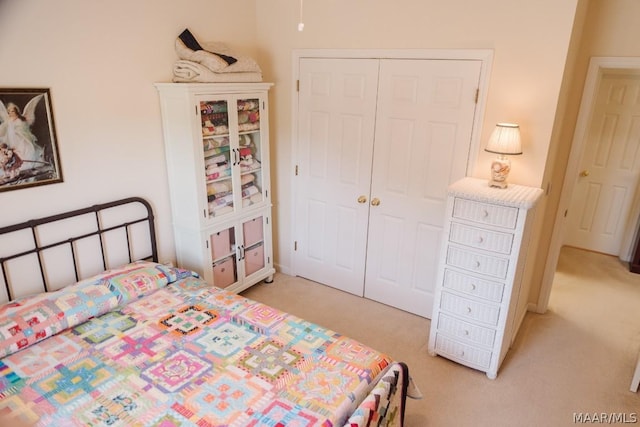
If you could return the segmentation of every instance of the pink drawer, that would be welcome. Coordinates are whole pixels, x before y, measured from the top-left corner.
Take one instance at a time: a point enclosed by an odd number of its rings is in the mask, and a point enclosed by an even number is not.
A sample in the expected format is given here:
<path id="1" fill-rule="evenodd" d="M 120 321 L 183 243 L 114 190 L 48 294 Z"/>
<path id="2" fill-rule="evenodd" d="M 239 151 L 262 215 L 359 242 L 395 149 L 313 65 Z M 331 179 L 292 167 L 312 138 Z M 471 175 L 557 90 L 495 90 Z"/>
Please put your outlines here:
<path id="1" fill-rule="evenodd" d="M 232 229 L 227 229 L 211 235 L 212 257 L 214 260 L 223 257 L 228 256 L 232 251 L 231 233 Z"/>
<path id="2" fill-rule="evenodd" d="M 259 217 L 244 223 L 243 222 L 244 243 L 245 247 L 251 246 L 263 240 L 263 217 Z"/>
<path id="3" fill-rule="evenodd" d="M 257 271 L 265 267 L 264 250 L 264 245 L 259 245 L 255 247 L 245 251 L 245 274 L 248 276 Z"/>
<path id="4" fill-rule="evenodd" d="M 234 259 L 231 257 L 213 266 L 213 277 L 214 285 L 221 288 L 224 288 L 236 282 L 236 277 L 234 265 Z"/>

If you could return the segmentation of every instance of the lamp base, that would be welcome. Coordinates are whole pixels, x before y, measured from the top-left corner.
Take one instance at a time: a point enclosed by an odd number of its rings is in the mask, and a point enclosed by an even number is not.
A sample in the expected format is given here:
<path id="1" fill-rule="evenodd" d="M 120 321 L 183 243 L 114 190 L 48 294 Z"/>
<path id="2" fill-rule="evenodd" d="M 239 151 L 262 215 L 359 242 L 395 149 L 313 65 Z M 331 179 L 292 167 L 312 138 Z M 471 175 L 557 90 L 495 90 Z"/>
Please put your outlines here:
<path id="1" fill-rule="evenodd" d="M 508 187 L 507 179 L 511 168 L 511 163 L 509 159 L 503 156 L 497 158 L 492 162 L 491 167 L 491 178 L 489 181 L 489 186 L 504 189 Z"/>
<path id="2" fill-rule="evenodd" d="M 504 189 L 508 187 L 508 183 L 505 181 L 500 182 L 498 181 L 489 180 L 488 183 L 488 184 L 490 187 L 494 187 Z"/>

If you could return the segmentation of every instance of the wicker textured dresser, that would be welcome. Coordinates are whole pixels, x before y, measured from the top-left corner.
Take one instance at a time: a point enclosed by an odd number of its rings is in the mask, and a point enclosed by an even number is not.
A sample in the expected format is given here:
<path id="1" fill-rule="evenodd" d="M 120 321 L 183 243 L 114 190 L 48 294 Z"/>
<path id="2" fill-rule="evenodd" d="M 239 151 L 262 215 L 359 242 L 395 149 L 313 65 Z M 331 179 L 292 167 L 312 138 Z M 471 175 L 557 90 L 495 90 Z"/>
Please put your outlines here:
<path id="1" fill-rule="evenodd" d="M 485 179 L 465 178 L 454 183 L 448 188 L 447 213 L 429 340 L 429 354 L 440 355 L 467 366 L 485 372 L 490 379 L 496 378 L 499 367 L 513 341 L 527 309 L 529 288 L 522 279 L 527 256 L 527 248 L 536 205 L 542 194 L 542 189 L 511 184 L 507 189 L 490 188 Z"/>

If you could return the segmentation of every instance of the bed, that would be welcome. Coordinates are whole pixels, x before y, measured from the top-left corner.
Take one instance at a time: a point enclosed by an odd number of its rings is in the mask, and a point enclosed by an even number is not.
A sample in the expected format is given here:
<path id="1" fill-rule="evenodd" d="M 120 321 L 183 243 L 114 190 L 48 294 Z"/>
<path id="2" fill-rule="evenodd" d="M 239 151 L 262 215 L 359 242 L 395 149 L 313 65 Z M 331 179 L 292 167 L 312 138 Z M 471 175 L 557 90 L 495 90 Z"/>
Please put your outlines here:
<path id="1" fill-rule="evenodd" d="M 407 392 L 410 382 L 407 365 L 350 338 L 268 306 L 207 284 L 195 273 L 158 262 L 153 212 L 149 203 L 142 198 L 129 198 L 0 228 L 1 297 L 6 301 L 0 307 L 0 417 L 29 425 L 48 426 L 181 426 L 402 426 Z"/>

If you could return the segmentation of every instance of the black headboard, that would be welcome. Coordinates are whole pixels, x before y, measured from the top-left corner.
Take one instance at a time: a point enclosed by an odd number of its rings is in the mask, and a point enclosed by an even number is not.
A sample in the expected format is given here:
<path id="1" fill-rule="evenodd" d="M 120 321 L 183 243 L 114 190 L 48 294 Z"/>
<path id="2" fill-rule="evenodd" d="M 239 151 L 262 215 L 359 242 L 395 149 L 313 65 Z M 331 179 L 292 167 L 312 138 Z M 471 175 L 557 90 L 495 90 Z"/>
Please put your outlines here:
<path id="1" fill-rule="evenodd" d="M 153 210 L 151 206 L 144 198 L 131 197 L 28 221 L 0 228 L 0 269 L 2 273 L 0 279 L 4 285 L 4 299 L 12 300 L 25 294 L 53 290 L 98 272 L 130 262 L 143 259 L 158 262 Z M 33 281 L 41 281 L 34 285 Z"/>

